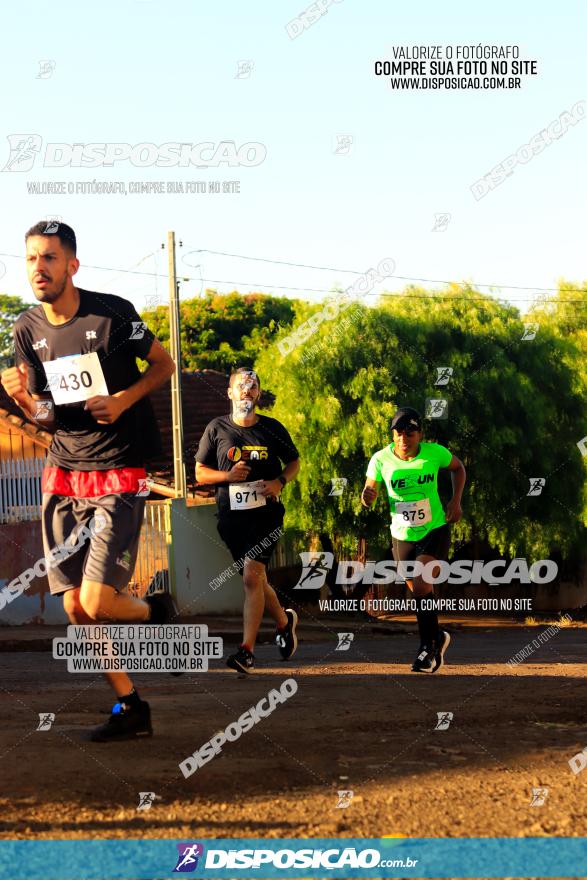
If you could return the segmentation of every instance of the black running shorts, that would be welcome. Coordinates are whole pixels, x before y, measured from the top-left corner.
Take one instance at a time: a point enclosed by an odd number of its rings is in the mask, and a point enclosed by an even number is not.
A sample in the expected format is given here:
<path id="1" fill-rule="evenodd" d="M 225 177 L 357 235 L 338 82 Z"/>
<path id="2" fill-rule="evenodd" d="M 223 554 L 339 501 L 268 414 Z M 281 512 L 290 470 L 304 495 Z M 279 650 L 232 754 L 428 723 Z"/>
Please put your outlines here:
<path id="1" fill-rule="evenodd" d="M 220 517 L 217 526 L 220 536 L 227 546 L 233 558 L 240 569 L 244 564 L 245 557 L 267 565 L 282 534 L 282 527 L 284 516 L 284 509 L 282 504 L 278 502 L 269 502 L 265 507 L 244 511 L 228 511 Z"/>
<path id="2" fill-rule="evenodd" d="M 44 493 L 42 507 L 42 525 L 44 552 L 47 563 L 47 574 L 51 595 L 57 595 L 81 586 L 83 578 L 108 585 L 120 592 L 126 588 L 135 566 L 146 499 L 133 493 L 124 493 L 82 498 Z"/>
<path id="3" fill-rule="evenodd" d="M 447 560 L 450 543 L 450 527 L 446 523 L 430 531 L 430 532 L 422 538 L 415 541 L 400 540 L 392 536 L 392 547 L 393 557 L 396 562 L 413 561 L 420 556 L 429 556 L 441 560 Z"/>

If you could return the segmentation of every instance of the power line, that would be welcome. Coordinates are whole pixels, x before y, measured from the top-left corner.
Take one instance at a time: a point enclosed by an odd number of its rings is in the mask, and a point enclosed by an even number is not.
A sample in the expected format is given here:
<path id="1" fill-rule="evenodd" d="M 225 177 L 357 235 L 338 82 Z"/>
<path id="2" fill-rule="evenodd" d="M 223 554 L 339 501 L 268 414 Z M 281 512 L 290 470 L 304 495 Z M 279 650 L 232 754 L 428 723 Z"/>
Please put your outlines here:
<path id="1" fill-rule="evenodd" d="M 359 297 L 376 296 L 417 299 L 425 300 L 438 299 L 462 300 L 468 302 L 487 302 L 487 297 L 473 297 L 448 293 L 436 293 L 412 294 L 400 292 L 396 293 L 388 293 L 368 292 L 364 294 L 358 293 Z M 333 295 L 343 292 L 330 289 L 310 288 L 300 288 L 283 285 L 274 285 L 263 282 L 248 282 L 235 280 L 203 278 L 201 280 L 209 283 L 272 288 L 302 292 L 327 293 Z M 517 298 L 512 304 L 533 301 L 534 297 Z M 581 303 L 587 301 L 584 299 L 564 300 L 565 303 Z M 556 298 L 538 301 L 543 303 L 548 302 L 556 302 Z M 456 282 L 437 282 L 451 284 Z M 400 276 L 391 276 L 402 280 Z M 569 291 L 575 288 L 565 288 Z M 192 281 L 201 279 L 188 279 Z M 478 286 L 470 284 L 471 287 Z M 495 301 L 500 302 L 496 297 Z"/>
<path id="2" fill-rule="evenodd" d="M 262 258 L 243 255 L 237 255 L 223 252 L 219 252 L 207 249 L 195 249 L 188 252 L 183 255 L 183 260 L 185 263 L 185 257 L 193 253 L 206 253 L 239 259 L 252 261 L 265 262 L 277 265 L 284 265 L 292 267 L 347 273 L 360 275 L 364 273 L 357 270 L 343 269 L 324 266 L 316 266 L 286 261 L 274 260 L 267 258 Z M 191 266 L 187 262 L 186 265 Z"/>
<path id="3" fill-rule="evenodd" d="M 577 292 L 576 287 L 569 287 L 553 288 L 473 282 L 456 282 L 452 280 L 422 278 L 394 275 L 388 277 L 396 280 L 432 284 L 466 284 L 473 288 L 486 287 L 491 289 L 522 290 L 533 291 L 537 293 L 550 292 Z M 200 282 L 205 281 L 220 284 L 229 284 L 287 290 L 298 292 L 325 293 L 337 293 L 331 289 L 294 287 L 287 285 L 277 285 L 264 282 L 248 282 L 241 280 L 198 278 L 190 276 L 180 276 L 179 280 Z M 97 270 L 154 277 L 169 278 L 168 274 L 113 267 L 98 266 L 84 263 L 83 268 Z M 463 296 L 459 297 L 448 294 L 410 294 L 398 293 L 382 295 L 424 299 L 447 297 L 453 299 L 461 299 L 471 302 L 476 298 Z M 314 268 L 362 275 L 366 273 L 355 270 L 339 269 L 328 267 L 308 267 L 303 264 L 290 263 L 286 265 L 302 268 Z M 26 259 L 21 255 L 17 255 L 0 252 L 0 256 L 18 259 Z M 521 298 L 513 302 L 531 302 L 535 297 Z M 584 303 L 584 298 L 564 301 L 570 303 Z M 225 255 L 220 252 L 206 251 L 212 254 Z M 383 294 L 369 293 L 365 296 L 377 296 Z M 263 258 L 241 257 L 245 259 L 261 259 Z M 477 301 L 486 301 L 485 298 L 477 298 Z M 267 259 L 266 262 L 280 262 Z M 550 302 L 554 300 L 544 300 L 541 302 Z"/>
<path id="4" fill-rule="evenodd" d="M 313 266 L 299 263 L 282 261 L 243 255 L 239 255 L 205 249 L 196 249 L 186 253 L 184 257 L 192 253 L 206 253 L 240 259 L 264 262 L 295 267 L 363 275 L 364 271 L 346 269 L 324 266 Z M 574 288 L 559 288 L 513 285 L 472 282 L 471 287 L 482 287 L 525 290 L 540 292 L 557 292 L 561 290 L 574 290 Z M 420 282 L 434 284 L 450 284 L 455 282 L 442 279 L 417 278 L 408 276 L 394 275 L 388 277 L 400 280 Z M 238 282 L 225 282 L 229 284 Z M 296 288 L 302 290 L 305 288 Z"/>
<path id="5" fill-rule="evenodd" d="M 131 272 L 134 268 L 139 266 L 143 263 L 148 259 L 152 257 L 156 257 L 156 252 L 152 251 L 133 264 L 132 268 L 128 270 L 118 270 L 119 274 L 126 272 Z M 103 283 L 110 284 L 116 282 L 116 277 L 114 277 Z M 156 276 L 155 278 L 155 285 L 156 283 Z M 91 266 L 87 268 L 92 268 Z"/>
<path id="6" fill-rule="evenodd" d="M 111 267 L 97 266 L 84 263 L 82 268 L 131 274 L 154 276 L 168 278 L 168 274 L 164 273 L 141 271 L 134 269 L 124 269 L 117 267 Z M 5 253 L 0 253 L 0 257 L 6 257 L 18 259 L 25 259 L 25 256 Z M 136 265 L 140 264 L 144 260 L 140 260 Z M 146 256 L 152 256 L 150 254 Z"/>

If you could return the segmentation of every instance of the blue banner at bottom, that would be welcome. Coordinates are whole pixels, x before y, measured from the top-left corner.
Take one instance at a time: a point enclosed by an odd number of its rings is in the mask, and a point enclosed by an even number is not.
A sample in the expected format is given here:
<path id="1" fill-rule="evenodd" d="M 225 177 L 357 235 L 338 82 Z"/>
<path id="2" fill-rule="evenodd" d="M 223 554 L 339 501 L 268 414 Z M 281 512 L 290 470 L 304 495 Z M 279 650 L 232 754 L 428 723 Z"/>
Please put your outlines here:
<path id="1" fill-rule="evenodd" d="M 587 838 L 443 838 L 307 839 L 134 840 L 0 841 L 0 876 L 14 880 L 29 878 L 41 880 L 161 880 L 180 877 L 227 880 L 255 878 L 360 878 L 518 878 L 587 878 Z"/>

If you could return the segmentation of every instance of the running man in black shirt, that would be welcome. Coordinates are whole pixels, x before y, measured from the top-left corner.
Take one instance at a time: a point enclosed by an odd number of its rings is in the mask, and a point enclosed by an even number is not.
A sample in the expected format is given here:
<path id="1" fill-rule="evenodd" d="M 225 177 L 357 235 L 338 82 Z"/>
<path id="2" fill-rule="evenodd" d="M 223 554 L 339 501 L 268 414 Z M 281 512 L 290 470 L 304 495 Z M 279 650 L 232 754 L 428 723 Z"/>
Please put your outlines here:
<path id="1" fill-rule="evenodd" d="M 173 360 L 142 322 L 132 304 L 117 296 L 75 288 L 72 280 L 78 269 L 75 232 L 67 224 L 40 222 L 26 233 L 26 267 L 33 292 L 40 304 L 21 314 L 14 326 L 16 366 L 2 372 L 2 386 L 28 416 L 54 432 L 43 475 L 42 523 L 44 551 L 51 594 L 63 596 L 64 608 L 72 624 L 93 624 L 98 621 L 164 622 L 177 613 L 169 594 L 159 593 L 143 601 L 125 592 L 136 561 L 146 493 L 146 460 L 158 450 L 158 427 L 147 395 L 169 379 L 175 368 Z M 141 700 L 126 672 L 104 673 L 118 698 L 109 721 L 92 732 L 95 742 L 152 734 L 149 704 Z M 78 552 L 55 559 L 55 549 L 86 535 Z M 150 367 L 141 375 L 136 364 L 137 357 L 147 361 Z"/>
<path id="2" fill-rule="evenodd" d="M 280 496 L 283 487 L 297 476 L 300 467 L 299 454 L 288 432 L 280 422 L 255 412 L 261 393 L 260 381 L 255 371 L 240 367 L 230 376 L 228 396 L 232 402 L 232 413 L 215 419 L 208 424 L 200 441 L 196 457 L 196 477 L 198 484 L 215 485 L 218 510 L 218 531 L 242 571 L 245 591 L 243 641 L 237 652 L 228 658 L 227 665 L 240 672 L 249 673 L 254 667 L 254 647 L 264 610 L 268 611 L 277 624 L 276 642 L 284 661 L 293 656 L 297 647 L 297 615 L 294 609 L 283 609 L 274 588 L 268 583 L 266 567 L 282 532 L 284 509 Z"/>

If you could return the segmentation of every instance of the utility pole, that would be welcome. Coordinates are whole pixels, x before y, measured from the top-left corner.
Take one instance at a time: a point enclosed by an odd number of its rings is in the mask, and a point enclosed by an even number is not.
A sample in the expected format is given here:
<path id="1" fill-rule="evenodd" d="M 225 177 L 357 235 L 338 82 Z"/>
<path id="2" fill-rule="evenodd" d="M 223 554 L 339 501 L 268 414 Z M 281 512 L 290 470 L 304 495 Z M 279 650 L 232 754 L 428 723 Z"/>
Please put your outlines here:
<path id="1" fill-rule="evenodd" d="M 180 331 L 179 291 L 176 273 L 175 236 L 174 231 L 169 231 L 168 237 L 169 289 L 169 311 L 170 353 L 176 366 L 176 370 L 171 378 L 172 429 L 175 497 L 186 497 L 186 479 L 185 466 L 183 458 L 184 440 L 183 429 L 181 381 L 181 354 Z"/>

